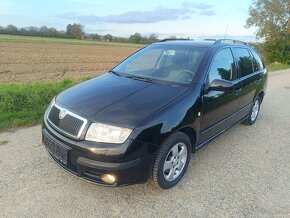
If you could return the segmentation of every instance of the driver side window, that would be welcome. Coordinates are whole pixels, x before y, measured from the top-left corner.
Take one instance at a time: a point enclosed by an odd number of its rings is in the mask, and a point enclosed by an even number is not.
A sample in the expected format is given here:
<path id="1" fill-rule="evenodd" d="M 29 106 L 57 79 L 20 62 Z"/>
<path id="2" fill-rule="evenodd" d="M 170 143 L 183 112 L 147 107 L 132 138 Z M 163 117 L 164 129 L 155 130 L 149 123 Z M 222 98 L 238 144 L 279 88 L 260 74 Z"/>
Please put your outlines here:
<path id="1" fill-rule="evenodd" d="M 235 66 L 233 57 L 230 48 L 226 48 L 219 51 L 218 52 L 215 56 L 212 61 L 212 64 L 209 72 L 208 79 L 209 85 L 215 79 L 219 79 L 231 81 L 235 79 Z"/>

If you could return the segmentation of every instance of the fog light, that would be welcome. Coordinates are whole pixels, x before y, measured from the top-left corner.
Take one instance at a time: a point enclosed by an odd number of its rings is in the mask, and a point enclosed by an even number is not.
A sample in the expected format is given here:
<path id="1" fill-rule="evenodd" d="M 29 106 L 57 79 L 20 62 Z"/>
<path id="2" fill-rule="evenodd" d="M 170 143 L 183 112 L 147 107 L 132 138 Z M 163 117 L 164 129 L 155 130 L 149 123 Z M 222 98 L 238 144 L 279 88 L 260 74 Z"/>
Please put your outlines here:
<path id="1" fill-rule="evenodd" d="M 89 148 L 90 151 L 94 153 L 98 152 L 97 151 L 97 149 L 95 148 Z"/>
<path id="2" fill-rule="evenodd" d="M 108 174 L 104 174 L 101 176 L 101 180 L 106 183 L 111 184 L 115 183 L 116 179 L 113 175 Z"/>

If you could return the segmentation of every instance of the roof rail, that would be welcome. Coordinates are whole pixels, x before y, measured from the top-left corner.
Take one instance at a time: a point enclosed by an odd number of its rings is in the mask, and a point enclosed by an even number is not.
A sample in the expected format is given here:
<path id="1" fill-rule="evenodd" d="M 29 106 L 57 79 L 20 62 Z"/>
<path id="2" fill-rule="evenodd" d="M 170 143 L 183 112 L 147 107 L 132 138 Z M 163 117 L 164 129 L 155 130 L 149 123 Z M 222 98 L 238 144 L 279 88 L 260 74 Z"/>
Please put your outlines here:
<path id="1" fill-rule="evenodd" d="M 177 38 L 166 38 L 168 39 L 164 39 L 157 41 L 160 42 L 172 41 L 177 40 L 189 40 L 191 39 Z"/>
<path id="2" fill-rule="evenodd" d="M 248 43 L 238 40 L 232 39 L 218 39 L 220 40 L 216 40 L 214 44 L 225 43 L 232 43 L 239 44 L 248 45 Z"/>

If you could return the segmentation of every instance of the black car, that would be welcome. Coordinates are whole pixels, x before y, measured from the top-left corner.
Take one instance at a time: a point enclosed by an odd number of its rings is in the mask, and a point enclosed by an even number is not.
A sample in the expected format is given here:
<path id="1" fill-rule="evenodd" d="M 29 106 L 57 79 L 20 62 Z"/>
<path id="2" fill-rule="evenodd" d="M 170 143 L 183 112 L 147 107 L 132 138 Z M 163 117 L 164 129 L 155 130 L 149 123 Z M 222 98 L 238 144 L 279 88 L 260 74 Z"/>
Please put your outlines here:
<path id="1" fill-rule="evenodd" d="M 187 40 L 164 40 L 145 47 L 130 56 L 106 74 L 79 84 L 62 92 L 53 99 L 45 114 L 42 131 L 43 135 L 43 143 L 51 157 L 61 166 L 71 173 L 85 180 L 101 185 L 114 187 L 147 182 L 149 178 L 159 187 L 163 189 L 171 188 L 181 180 L 188 166 L 192 153 L 237 123 L 243 122 L 249 125 L 254 124 L 258 116 L 261 104 L 264 98 L 268 75 L 264 64 L 257 52 L 251 47 L 245 43 L 234 40 L 203 41 L 199 42 Z"/>

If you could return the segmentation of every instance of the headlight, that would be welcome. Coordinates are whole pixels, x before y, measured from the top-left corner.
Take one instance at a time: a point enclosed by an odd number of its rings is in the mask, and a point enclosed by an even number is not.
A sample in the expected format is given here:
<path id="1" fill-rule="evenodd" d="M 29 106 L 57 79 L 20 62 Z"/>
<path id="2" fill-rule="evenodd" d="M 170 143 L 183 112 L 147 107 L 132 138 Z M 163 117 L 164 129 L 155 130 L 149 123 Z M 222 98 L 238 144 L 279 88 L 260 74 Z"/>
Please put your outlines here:
<path id="1" fill-rule="evenodd" d="M 87 131 L 85 139 L 89 141 L 93 141 L 107 143 L 124 143 L 132 131 L 131 129 L 113 126 L 100 123 L 92 123 Z"/>

